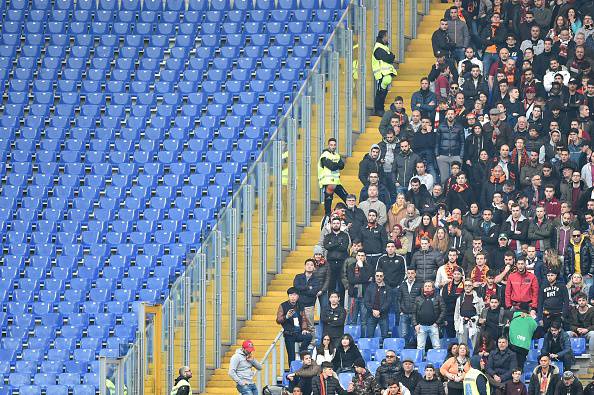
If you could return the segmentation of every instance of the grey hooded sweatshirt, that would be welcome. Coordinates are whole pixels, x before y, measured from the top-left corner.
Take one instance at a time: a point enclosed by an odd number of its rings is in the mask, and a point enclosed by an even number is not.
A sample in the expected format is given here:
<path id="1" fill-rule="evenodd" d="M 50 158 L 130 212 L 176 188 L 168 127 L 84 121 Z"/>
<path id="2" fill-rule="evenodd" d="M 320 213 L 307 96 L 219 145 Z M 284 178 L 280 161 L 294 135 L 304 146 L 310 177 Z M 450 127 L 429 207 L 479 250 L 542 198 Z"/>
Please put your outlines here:
<path id="1" fill-rule="evenodd" d="M 228 372 L 230 377 L 238 384 L 242 382 L 246 382 L 248 384 L 253 384 L 255 380 L 253 380 L 255 373 L 252 368 L 254 368 L 257 370 L 262 370 L 262 366 L 255 358 L 250 361 L 247 360 L 247 355 L 244 350 L 240 348 L 236 352 L 232 357 L 230 361 L 229 371 Z"/>

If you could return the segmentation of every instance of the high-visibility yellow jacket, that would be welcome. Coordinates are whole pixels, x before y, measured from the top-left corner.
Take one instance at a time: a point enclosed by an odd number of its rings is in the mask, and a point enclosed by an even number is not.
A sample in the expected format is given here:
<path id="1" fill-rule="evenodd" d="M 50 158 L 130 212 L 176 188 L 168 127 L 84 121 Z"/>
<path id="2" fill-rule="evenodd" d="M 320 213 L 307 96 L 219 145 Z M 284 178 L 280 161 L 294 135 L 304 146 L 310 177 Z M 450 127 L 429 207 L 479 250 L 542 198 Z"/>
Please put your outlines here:
<path id="1" fill-rule="evenodd" d="M 318 179 L 320 188 L 327 185 L 340 185 L 340 170 L 332 170 L 326 167 L 321 165 L 322 159 L 327 159 L 333 162 L 337 163 L 342 159 L 338 153 L 332 153 L 327 150 L 325 150 L 322 154 L 318 163 Z"/>
<path id="2" fill-rule="evenodd" d="M 192 392 L 190 384 L 187 380 L 183 379 L 181 379 L 172 389 L 170 393 L 170 395 L 176 395 L 178 391 L 181 387 L 187 386 L 188 388 L 188 394 L 192 394 Z"/>
<path id="3" fill-rule="evenodd" d="M 389 48 L 385 45 L 379 42 L 376 42 L 373 49 L 372 58 L 372 71 L 375 79 L 379 80 L 383 78 L 383 76 L 390 75 L 396 75 L 397 72 L 393 65 L 382 60 L 376 58 L 375 53 L 376 49 L 380 48 L 384 50 L 388 53 L 390 53 Z"/>
<path id="4" fill-rule="evenodd" d="M 463 382 L 464 390 L 464 395 L 490 395 L 490 388 L 487 376 L 479 370 L 475 369 L 470 369 L 465 375 Z M 484 394 L 479 391 L 477 384 L 477 379 L 482 376 L 485 381 L 486 393 Z"/>

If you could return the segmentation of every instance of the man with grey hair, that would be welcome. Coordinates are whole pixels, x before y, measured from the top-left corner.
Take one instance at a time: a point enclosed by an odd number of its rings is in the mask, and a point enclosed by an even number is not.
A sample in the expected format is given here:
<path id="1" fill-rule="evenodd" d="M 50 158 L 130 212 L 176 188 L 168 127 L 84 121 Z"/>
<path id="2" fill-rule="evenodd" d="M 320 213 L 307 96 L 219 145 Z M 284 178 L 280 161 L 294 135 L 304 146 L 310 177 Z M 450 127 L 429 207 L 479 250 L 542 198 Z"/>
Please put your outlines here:
<path id="1" fill-rule="evenodd" d="M 191 395 L 192 393 L 191 387 L 189 381 L 192 377 L 191 369 L 187 366 L 182 366 L 179 370 L 179 377 L 175 379 L 174 385 L 170 393 L 172 395 Z"/>

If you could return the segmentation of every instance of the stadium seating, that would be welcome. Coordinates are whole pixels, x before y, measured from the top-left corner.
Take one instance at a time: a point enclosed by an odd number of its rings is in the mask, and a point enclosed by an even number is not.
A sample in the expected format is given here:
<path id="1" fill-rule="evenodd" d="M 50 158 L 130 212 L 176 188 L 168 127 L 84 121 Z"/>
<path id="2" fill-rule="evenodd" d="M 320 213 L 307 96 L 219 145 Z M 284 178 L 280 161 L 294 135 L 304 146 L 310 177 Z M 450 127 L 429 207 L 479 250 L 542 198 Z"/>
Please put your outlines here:
<path id="1" fill-rule="evenodd" d="M 22 393 L 94 393 L 98 385 L 98 356 L 120 357 L 136 334 L 135 306 L 139 301 L 158 302 L 167 297 L 169 286 L 184 269 L 185 254 L 195 252 L 267 138 L 273 134 L 278 117 L 284 113 L 334 26 L 343 5 L 338 1 L 278 1 L 277 8 L 267 0 L 218 1 L 190 0 L 186 11 L 184 1 L 127 0 L 76 1 L 12 0 L 3 8 L 0 41 L 0 83 L 4 90 L 0 110 L 0 153 L 1 157 L 0 222 L 2 248 L 0 294 L 6 309 L 0 316 L 0 325 L 5 332 L 0 349 L 0 374 L 6 384 L 1 390 L 20 387 Z"/>

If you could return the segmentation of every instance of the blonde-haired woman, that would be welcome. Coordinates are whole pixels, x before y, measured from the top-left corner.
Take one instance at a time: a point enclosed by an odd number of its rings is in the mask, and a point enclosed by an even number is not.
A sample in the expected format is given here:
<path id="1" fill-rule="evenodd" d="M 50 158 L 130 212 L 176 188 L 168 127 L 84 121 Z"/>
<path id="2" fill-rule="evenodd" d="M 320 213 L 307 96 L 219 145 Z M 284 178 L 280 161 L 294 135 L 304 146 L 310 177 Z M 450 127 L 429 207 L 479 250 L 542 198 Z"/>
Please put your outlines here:
<path id="1" fill-rule="evenodd" d="M 388 233 L 393 230 L 395 224 L 399 224 L 406 216 L 406 208 L 407 204 L 405 196 L 403 193 L 398 193 L 395 201 L 393 205 L 389 209 L 387 214 L 388 220 L 386 224 L 386 229 Z"/>
<path id="2" fill-rule="evenodd" d="M 463 382 L 465 375 L 471 368 L 470 363 L 468 348 L 467 344 L 459 344 L 458 349 L 458 355 L 447 359 L 440 368 L 441 375 L 448 380 L 447 385 L 448 391 L 448 395 L 464 395 Z"/>
<path id="3" fill-rule="evenodd" d="M 443 227 L 439 227 L 436 231 L 431 243 L 431 245 L 435 251 L 441 254 L 442 258 L 445 258 L 448 250 L 449 240 L 448 234 Z"/>
<path id="4" fill-rule="evenodd" d="M 571 277 L 567 285 L 570 301 L 570 305 L 577 306 L 577 300 L 576 296 L 580 293 L 585 293 L 587 296 L 589 293 L 589 286 L 585 284 L 582 274 L 578 273 L 574 273 Z"/>

